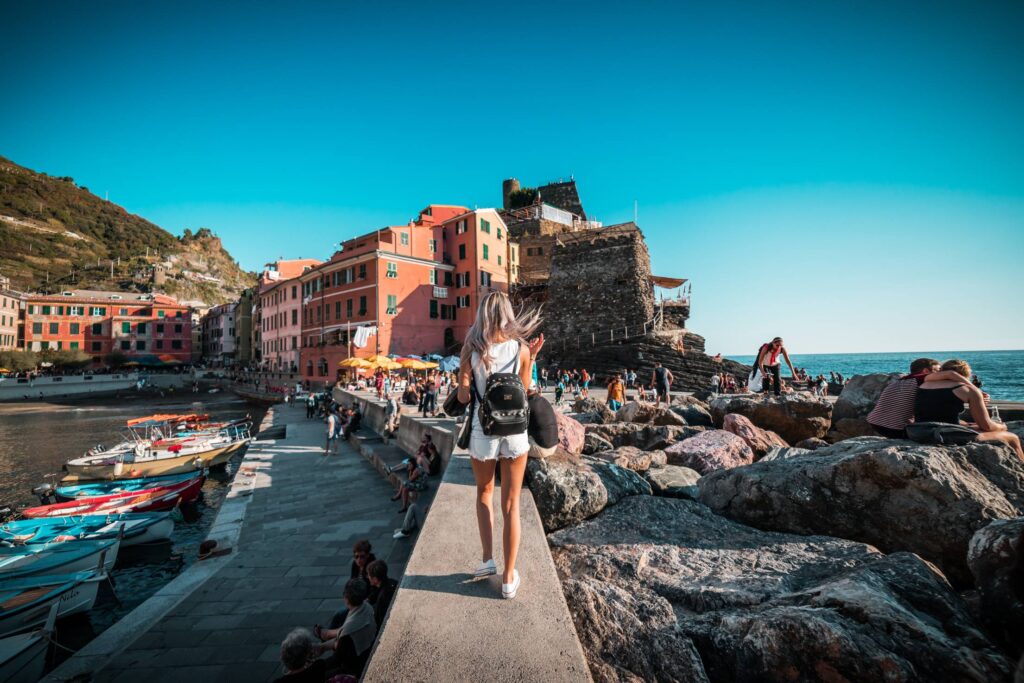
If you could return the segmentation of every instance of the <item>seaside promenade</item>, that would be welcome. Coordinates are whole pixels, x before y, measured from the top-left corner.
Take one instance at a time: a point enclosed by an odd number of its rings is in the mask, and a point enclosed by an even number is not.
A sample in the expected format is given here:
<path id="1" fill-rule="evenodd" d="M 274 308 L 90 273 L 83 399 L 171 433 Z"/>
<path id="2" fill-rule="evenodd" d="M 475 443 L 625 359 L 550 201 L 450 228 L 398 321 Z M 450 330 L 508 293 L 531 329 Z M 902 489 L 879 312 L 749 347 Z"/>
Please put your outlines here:
<path id="1" fill-rule="evenodd" d="M 323 457 L 324 424 L 305 419 L 305 407 L 275 405 L 263 427 L 286 427 L 286 437 L 255 442 L 247 453 L 209 535 L 231 553 L 195 563 L 154 596 L 51 673 L 45 681 L 83 680 L 157 683 L 163 681 L 268 681 L 283 673 L 279 663 L 279 643 L 293 627 L 325 623 L 343 603 L 342 588 L 349 578 L 353 542 L 368 538 L 378 559 L 386 560 L 392 577 L 400 578 L 412 547 L 409 540 L 392 540 L 393 530 L 401 524 L 388 482 L 348 444 L 342 444 L 339 456 Z"/>

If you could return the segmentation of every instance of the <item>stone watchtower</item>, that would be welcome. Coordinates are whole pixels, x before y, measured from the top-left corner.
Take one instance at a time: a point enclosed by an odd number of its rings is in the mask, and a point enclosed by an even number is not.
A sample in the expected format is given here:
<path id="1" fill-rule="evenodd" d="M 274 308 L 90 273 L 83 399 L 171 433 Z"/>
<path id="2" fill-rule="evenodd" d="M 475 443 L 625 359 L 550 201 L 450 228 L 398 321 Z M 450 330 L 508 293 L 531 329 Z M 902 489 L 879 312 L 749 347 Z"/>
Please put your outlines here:
<path id="1" fill-rule="evenodd" d="M 510 178 L 503 181 L 502 185 L 503 209 L 508 210 L 511 206 L 511 195 L 521 189 L 520 182 L 515 178 Z"/>

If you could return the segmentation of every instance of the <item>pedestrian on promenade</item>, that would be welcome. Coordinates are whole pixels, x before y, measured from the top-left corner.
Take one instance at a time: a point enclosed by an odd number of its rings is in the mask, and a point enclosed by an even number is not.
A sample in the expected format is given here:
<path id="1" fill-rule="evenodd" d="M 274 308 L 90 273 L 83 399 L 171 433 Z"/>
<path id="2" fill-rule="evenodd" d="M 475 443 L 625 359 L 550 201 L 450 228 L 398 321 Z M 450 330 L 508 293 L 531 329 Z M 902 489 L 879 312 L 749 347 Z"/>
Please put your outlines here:
<path id="1" fill-rule="evenodd" d="M 325 456 L 333 452 L 336 456 L 338 452 L 338 442 L 341 430 L 341 419 L 336 409 L 329 412 L 327 419 L 327 430 L 325 450 Z"/>
<path id="2" fill-rule="evenodd" d="M 464 404 L 481 402 L 480 407 L 471 409 L 469 450 L 477 489 L 476 511 L 482 550 L 482 561 L 474 572 L 477 577 L 497 574 L 493 553 L 493 520 L 492 505 L 495 471 L 500 461 L 504 564 L 502 578 L 502 596 L 508 599 L 515 598 L 522 579 L 515 567 L 520 541 L 520 494 L 530 445 L 527 431 L 528 413 L 526 388 L 530 385 L 533 363 L 543 343 L 542 339 L 527 340 L 540 323 L 537 312 L 515 314 L 507 295 L 500 291 L 492 291 L 481 299 L 473 324 L 466 336 L 460 363 L 458 398 Z M 501 390 L 497 394 L 511 397 L 502 408 L 504 415 L 512 413 L 512 419 L 499 422 L 493 413 L 488 389 L 500 381 Z"/>
<path id="3" fill-rule="evenodd" d="M 311 419 L 315 416 L 316 400 L 315 395 L 312 393 L 308 393 L 306 400 L 306 419 Z"/>
<path id="4" fill-rule="evenodd" d="M 581 389 L 580 393 L 582 398 L 589 398 L 589 386 L 591 379 L 589 372 L 584 368 L 581 372 Z"/>
<path id="5" fill-rule="evenodd" d="M 655 399 L 656 405 L 659 405 L 663 399 L 668 405 L 670 402 L 670 390 L 674 377 L 669 369 L 662 366 L 661 362 L 656 362 L 651 381 L 655 391 L 656 397 Z"/>
<path id="6" fill-rule="evenodd" d="M 555 388 L 555 404 L 558 405 L 561 403 L 562 397 L 565 390 L 565 382 L 563 378 L 559 378 L 558 382 Z"/>
<path id="7" fill-rule="evenodd" d="M 755 364 L 755 369 L 762 376 L 762 387 L 764 392 L 774 391 L 775 396 L 780 396 L 781 390 L 780 364 L 778 358 L 781 354 L 788 366 L 795 382 L 797 375 L 781 337 L 776 337 L 772 341 L 761 345 L 757 354 Z"/>

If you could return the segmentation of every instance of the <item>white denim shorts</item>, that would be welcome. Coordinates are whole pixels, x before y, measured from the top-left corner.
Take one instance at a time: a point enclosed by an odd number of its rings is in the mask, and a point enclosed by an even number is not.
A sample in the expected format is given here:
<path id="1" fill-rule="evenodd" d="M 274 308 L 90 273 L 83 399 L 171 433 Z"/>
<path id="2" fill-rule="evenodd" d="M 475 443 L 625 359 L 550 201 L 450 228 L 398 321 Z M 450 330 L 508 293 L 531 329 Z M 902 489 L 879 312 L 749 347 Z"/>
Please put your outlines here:
<path id="1" fill-rule="evenodd" d="M 526 432 L 509 436 L 486 436 L 474 430 L 470 439 L 469 450 L 470 456 L 474 459 L 482 461 L 495 460 L 499 458 L 514 458 L 528 453 L 530 449 L 529 439 Z"/>

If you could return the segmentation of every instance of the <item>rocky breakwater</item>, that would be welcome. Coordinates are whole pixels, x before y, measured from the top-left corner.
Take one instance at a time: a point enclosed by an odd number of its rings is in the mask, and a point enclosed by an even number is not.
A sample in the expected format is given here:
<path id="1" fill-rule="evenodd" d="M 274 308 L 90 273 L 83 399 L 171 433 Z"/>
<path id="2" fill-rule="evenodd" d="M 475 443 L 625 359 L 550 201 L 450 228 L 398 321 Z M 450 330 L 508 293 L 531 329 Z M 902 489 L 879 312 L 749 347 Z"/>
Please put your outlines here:
<path id="1" fill-rule="evenodd" d="M 568 605 L 596 681 L 834 681 L 929 680 L 1002 681 L 1010 677 L 1010 660 L 989 641 L 941 574 L 909 552 L 886 556 L 868 545 L 829 537 L 768 533 L 724 519 L 697 502 L 639 495 L 625 499 L 593 519 L 548 535 Z"/>
<path id="2" fill-rule="evenodd" d="M 759 394 L 720 395 L 710 401 L 710 411 L 715 426 L 722 427 L 728 414 L 742 415 L 759 428 L 772 431 L 788 443 L 795 444 L 806 439 L 825 437 L 831 424 L 832 416 L 832 403 L 822 398 L 799 392 L 776 397 Z"/>
<path id="3" fill-rule="evenodd" d="M 797 456 L 758 462 L 750 466 L 713 472 L 699 480 L 700 500 L 721 515 L 761 529 L 802 534 L 826 534 L 871 544 L 885 551 L 911 551 L 936 564 L 954 583 L 964 586 L 972 582 L 966 554 L 973 534 L 991 521 L 1024 515 L 1024 465 L 1008 447 L 991 443 L 974 443 L 959 447 L 930 446 L 863 436 Z"/>
<path id="4" fill-rule="evenodd" d="M 887 384 L 902 375 L 898 373 L 877 373 L 851 377 L 846 384 L 833 407 L 832 424 L 828 434 L 828 439 L 834 442 L 859 436 L 872 436 L 876 434 L 867 421 L 867 416 L 874 407 Z"/>

